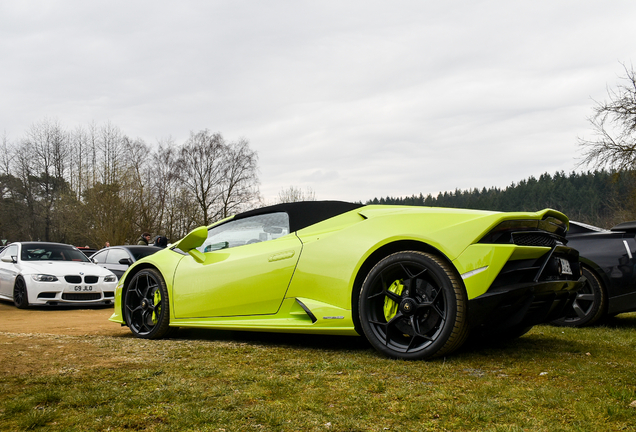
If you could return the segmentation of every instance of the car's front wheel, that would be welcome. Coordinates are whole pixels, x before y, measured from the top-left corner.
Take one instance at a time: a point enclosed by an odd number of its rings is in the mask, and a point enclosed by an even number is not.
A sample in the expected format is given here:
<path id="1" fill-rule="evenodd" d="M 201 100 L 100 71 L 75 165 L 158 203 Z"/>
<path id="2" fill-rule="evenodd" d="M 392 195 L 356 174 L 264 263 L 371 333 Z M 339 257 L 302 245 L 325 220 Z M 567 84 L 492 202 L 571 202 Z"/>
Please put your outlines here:
<path id="1" fill-rule="evenodd" d="M 161 274 L 156 269 L 145 269 L 135 274 L 127 286 L 123 295 L 123 309 L 125 321 L 135 336 L 148 339 L 157 339 L 166 335 L 169 330 L 169 307 L 167 286 Z"/>
<path id="2" fill-rule="evenodd" d="M 15 281 L 13 292 L 13 299 L 14 303 L 17 308 L 24 309 L 28 307 L 29 303 L 28 297 L 28 293 L 25 281 L 22 277 L 17 277 Z"/>
<path id="3" fill-rule="evenodd" d="M 363 284 L 359 301 L 360 322 L 364 333 L 371 344 L 380 352 L 390 357 L 411 360 L 424 359 L 448 354 L 461 346 L 468 336 L 467 307 L 467 296 L 462 284 L 453 268 L 446 262 L 434 255 L 415 251 L 397 252 L 381 260 L 368 274 Z"/>
<path id="4" fill-rule="evenodd" d="M 553 321 L 553 324 L 561 326 L 578 327 L 590 326 L 596 323 L 604 316 L 607 302 L 607 296 L 601 282 L 595 274 L 586 267 L 582 267 L 581 270 L 587 281 L 577 294 L 572 306 L 567 315 L 560 319 Z"/>

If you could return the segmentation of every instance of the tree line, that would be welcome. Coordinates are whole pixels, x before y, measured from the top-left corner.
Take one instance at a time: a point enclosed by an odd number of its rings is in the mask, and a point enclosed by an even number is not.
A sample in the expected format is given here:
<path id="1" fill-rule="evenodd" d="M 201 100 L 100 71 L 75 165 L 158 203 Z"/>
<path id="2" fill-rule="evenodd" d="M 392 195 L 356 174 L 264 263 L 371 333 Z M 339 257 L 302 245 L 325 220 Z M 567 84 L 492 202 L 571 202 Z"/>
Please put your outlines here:
<path id="1" fill-rule="evenodd" d="M 173 240 L 180 238 L 196 226 L 208 224 L 234 213 L 256 206 L 260 201 L 257 154 L 246 139 L 228 141 L 220 134 L 204 130 L 191 133 L 189 138 L 179 145 L 172 139 L 161 140 L 153 147 L 140 139 L 132 139 L 111 123 L 89 125 L 67 130 L 56 121 L 45 120 L 33 125 L 20 140 L 11 142 L 4 135 L 0 150 L 0 239 L 9 241 L 28 240 L 53 241 L 100 248 L 108 241 L 112 244 L 135 243 L 142 232 L 165 236 Z"/>
<path id="2" fill-rule="evenodd" d="M 495 187 L 478 189 L 441 192 L 436 196 L 419 194 L 405 197 L 388 197 L 369 200 L 366 204 L 388 204 L 422 206 L 461 208 L 501 211 L 536 211 L 546 208 L 551 208 L 565 213 L 570 219 L 602 227 L 609 228 L 621 222 L 636 219 L 636 210 L 633 197 L 635 184 L 633 172 L 619 172 L 602 170 L 583 172 L 557 172 L 553 175 L 544 172 L 538 179 L 532 176 L 504 188 Z"/>

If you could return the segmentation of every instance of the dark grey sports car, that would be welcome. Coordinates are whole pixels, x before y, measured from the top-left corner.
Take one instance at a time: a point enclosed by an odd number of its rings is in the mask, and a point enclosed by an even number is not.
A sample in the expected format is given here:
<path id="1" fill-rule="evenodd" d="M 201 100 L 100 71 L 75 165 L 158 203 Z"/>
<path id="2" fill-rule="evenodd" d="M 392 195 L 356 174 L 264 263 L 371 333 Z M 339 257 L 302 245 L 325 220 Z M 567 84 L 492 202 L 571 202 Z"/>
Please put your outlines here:
<path id="1" fill-rule="evenodd" d="M 608 230 L 576 222 L 570 221 L 570 229 L 566 236 L 568 246 L 579 251 L 582 274 L 586 277 L 587 283 L 579 292 L 571 310 L 567 316 L 553 322 L 558 325 L 579 327 L 588 326 L 599 322 L 603 317 L 616 315 L 620 313 L 636 311 L 636 239 L 636 221 L 622 223 Z"/>
<path id="2" fill-rule="evenodd" d="M 97 264 L 113 272 L 119 279 L 128 268 L 132 264 L 138 260 L 163 249 L 153 246 L 123 245 L 125 246 L 114 246 L 103 249 L 90 256 L 90 259 Z"/>

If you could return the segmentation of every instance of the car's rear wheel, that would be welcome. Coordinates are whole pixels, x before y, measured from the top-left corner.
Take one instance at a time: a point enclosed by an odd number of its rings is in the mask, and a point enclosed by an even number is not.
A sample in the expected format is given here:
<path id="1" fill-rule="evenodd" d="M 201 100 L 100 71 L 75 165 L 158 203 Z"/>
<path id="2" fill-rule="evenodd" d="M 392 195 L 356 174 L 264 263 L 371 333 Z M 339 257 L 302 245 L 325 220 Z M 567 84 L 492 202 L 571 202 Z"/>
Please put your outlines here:
<path id="1" fill-rule="evenodd" d="M 157 339 L 166 335 L 169 330 L 169 306 L 167 286 L 161 274 L 156 269 L 144 269 L 134 275 L 123 294 L 123 308 L 125 321 L 135 336 L 148 339 Z"/>
<path id="2" fill-rule="evenodd" d="M 465 340 L 468 333 L 467 310 L 467 296 L 462 284 L 454 269 L 447 263 L 434 255 L 415 251 L 393 253 L 376 264 L 366 277 L 360 294 L 359 305 L 360 320 L 363 331 L 370 343 L 380 352 L 390 357 L 410 360 L 423 359 L 445 355 L 459 348 Z"/>
<path id="3" fill-rule="evenodd" d="M 29 303 L 28 298 L 28 294 L 26 284 L 22 277 L 17 277 L 15 281 L 13 292 L 13 299 L 14 303 L 17 308 L 24 309 L 28 307 Z"/>
<path id="4" fill-rule="evenodd" d="M 605 312 L 607 300 L 607 296 L 601 282 L 598 278 L 591 270 L 586 267 L 582 267 L 581 270 L 587 281 L 577 294 L 572 307 L 566 316 L 552 322 L 556 325 L 574 327 L 583 327 L 592 325 L 598 322 L 603 316 Z"/>

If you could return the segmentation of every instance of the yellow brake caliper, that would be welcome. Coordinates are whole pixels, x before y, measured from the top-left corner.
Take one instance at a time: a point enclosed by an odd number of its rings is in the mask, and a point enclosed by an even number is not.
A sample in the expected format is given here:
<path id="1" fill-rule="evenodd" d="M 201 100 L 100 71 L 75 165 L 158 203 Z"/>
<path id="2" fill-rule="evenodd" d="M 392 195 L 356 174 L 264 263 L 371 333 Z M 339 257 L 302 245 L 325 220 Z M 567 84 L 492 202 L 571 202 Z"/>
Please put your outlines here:
<path id="1" fill-rule="evenodd" d="M 159 314 L 161 310 L 161 306 L 159 306 L 159 308 L 154 310 L 152 314 L 152 323 L 156 325 L 158 321 L 157 314 Z M 154 294 L 154 305 L 157 305 L 161 300 L 161 296 L 160 291 L 161 290 L 157 289 Z"/>
<path id="2" fill-rule="evenodd" d="M 388 297 L 386 297 L 384 303 L 384 315 L 387 322 L 391 320 L 396 314 L 399 306 L 396 302 Z M 404 286 L 402 280 L 395 280 L 387 290 L 401 297 Z"/>

